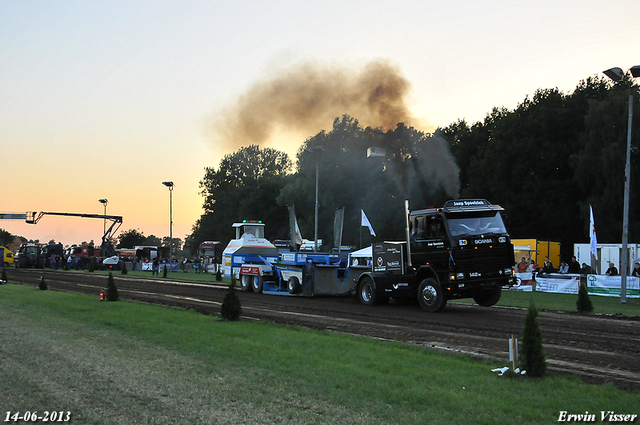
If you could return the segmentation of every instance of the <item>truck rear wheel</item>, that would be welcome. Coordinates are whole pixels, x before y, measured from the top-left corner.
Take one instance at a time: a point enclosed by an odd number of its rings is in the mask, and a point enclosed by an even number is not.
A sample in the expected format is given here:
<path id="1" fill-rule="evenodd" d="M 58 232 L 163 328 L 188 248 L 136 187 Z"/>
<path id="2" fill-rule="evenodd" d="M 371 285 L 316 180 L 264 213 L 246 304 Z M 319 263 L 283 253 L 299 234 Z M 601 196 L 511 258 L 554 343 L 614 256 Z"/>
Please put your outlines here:
<path id="1" fill-rule="evenodd" d="M 250 292 L 252 289 L 252 280 L 253 276 L 247 275 L 241 275 L 240 278 L 240 286 L 242 291 L 245 292 Z"/>
<path id="2" fill-rule="evenodd" d="M 291 294 L 296 294 L 299 292 L 300 288 L 300 284 L 298 278 L 294 276 L 292 276 L 288 279 L 287 286 L 288 292 Z"/>
<path id="3" fill-rule="evenodd" d="M 498 286 L 495 288 L 481 291 L 477 293 L 473 296 L 474 301 L 481 306 L 486 307 L 492 306 L 496 304 L 500 300 L 502 287 Z"/>
<path id="4" fill-rule="evenodd" d="M 378 304 L 378 297 L 375 291 L 375 287 L 373 281 L 370 277 L 364 277 L 361 281 L 358 287 L 358 296 L 359 300 L 362 304 L 370 306 Z"/>
<path id="5" fill-rule="evenodd" d="M 263 289 L 263 277 L 259 276 L 252 276 L 252 286 L 253 292 L 258 293 L 262 293 Z"/>
<path id="6" fill-rule="evenodd" d="M 441 310 L 445 307 L 447 300 L 438 282 L 434 278 L 429 278 L 423 280 L 420 284 L 418 290 L 418 298 L 420 305 L 425 311 L 432 312 L 437 312 Z"/>

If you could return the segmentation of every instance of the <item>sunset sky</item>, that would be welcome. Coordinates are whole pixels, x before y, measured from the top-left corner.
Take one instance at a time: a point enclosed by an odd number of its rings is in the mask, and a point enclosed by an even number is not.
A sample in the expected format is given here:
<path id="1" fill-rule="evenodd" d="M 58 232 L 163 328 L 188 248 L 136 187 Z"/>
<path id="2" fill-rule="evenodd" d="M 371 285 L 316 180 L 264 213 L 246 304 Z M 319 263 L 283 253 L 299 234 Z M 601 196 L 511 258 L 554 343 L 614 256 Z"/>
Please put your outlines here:
<path id="1" fill-rule="evenodd" d="M 228 143 L 217 128 L 253 87 L 275 79 L 307 62 L 323 69 L 361 70 L 372 61 L 385 61 L 410 83 L 406 101 L 416 127 L 429 131 L 465 118 L 469 123 L 481 121 L 493 107 L 513 108 L 540 88 L 555 88 L 571 93 L 580 81 L 617 65 L 625 70 L 640 63 L 637 23 L 640 13 L 638 0 L 470 1 L 332 1 L 0 1 L 0 142 L 1 168 L 0 213 L 43 211 L 102 214 L 101 198 L 108 198 L 107 213 L 124 216 L 121 232 L 132 229 L 161 237 L 169 235 L 169 191 L 161 182 L 173 180 L 173 235 L 184 239 L 203 210 L 198 186 L 206 167 L 217 167 L 221 158 L 241 146 Z M 14 234 L 46 242 L 53 239 L 66 245 L 92 240 L 99 244 L 103 228 L 102 220 L 45 216 L 36 226 L 13 220 L 0 220 L 0 227 Z M 332 126 L 330 115 L 305 128 L 278 124 L 262 143 L 293 155 L 304 139 Z"/>

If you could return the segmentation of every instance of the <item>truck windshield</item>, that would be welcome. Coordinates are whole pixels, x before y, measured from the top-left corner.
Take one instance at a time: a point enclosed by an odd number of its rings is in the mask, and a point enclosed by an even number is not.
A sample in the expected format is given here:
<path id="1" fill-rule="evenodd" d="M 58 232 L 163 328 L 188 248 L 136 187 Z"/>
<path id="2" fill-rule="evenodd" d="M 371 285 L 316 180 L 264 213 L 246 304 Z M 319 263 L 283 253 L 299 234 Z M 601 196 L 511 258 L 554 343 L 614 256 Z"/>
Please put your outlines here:
<path id="1" fill-rule="evenodd" d="M 248 224 L 243 226 L 242 230 L 241 237 L 249 237 L 264 238 L 264 228 L 263 226 L 251 225 Z"/>
<path id="2" fill-rule="evenodd" d="M 451 236 L 477 235 L 493 233 L 500 234 L 507 233 L 503 222 L 499 212 L 482 215 L 474 214 L 473 215 L 463 214 L 448 215 L 447 222 Z"/>
<path id="3" fill-rule="evenodd" d="M 38 253 L 38 248 L 34 246 L 28 246 L 30 247 L 25 247 L 23 250 L 23 255 L 27 256 L 35 254 L 36 256 Z"/>

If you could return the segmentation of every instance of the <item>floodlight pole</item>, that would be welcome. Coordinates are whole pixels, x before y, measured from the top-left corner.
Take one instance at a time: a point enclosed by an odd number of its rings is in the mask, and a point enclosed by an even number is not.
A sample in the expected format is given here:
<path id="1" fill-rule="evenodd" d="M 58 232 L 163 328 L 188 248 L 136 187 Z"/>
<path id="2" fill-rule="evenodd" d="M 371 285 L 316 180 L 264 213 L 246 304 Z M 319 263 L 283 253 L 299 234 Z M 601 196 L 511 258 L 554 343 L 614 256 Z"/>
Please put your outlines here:
<path id="1" fill-rule="evenodd" d="M 630 162 L 631 146 L 632 128 L 633 106 L 633 85 L 628 100 L 628 118 L 627 141 L 626 151 L 625 174 L 623 216 L 622 247 L 622 254 L 620 275 L 621 277 L 621 285 L 620 302 L 626 304 L 626 291 L 628 270 L 628 240 L 629 218 L 630 179 Z M 623 71 L 619 68 L 611 68 L 603 73 L 614 81 L 620 81 L 624 76 Z M 635 66 L 630 69 L 631 74 L 633 78 L 640 76 L 640 66 Z"/>
<path id="2" fill-rule="evenodd" d="M 107 208 L 108 200 L 105 198 L 101 198 L 103 199 L 99 199 L 98 202 L 102 203 L 104 207 L 104 215 L 106 216 L 107 214 Z M 106 218 L 103 221 L 103 236 L 106 232 Z M 104 257 L 106 257 L 106 252 L 105 247 L 102 247 L 103 258 Z"/>
<path id="3" fill-rule="evenodd" d="M 162 182 L 162 184 L 169 188 L 170 196 L 170 233 L 169 238 L 170 236 L 169 245 L 170 250 L 169 263 L 169 271 L 171 271 L 172 261 L 172 228 L 173 224 L 172 217 L 172 192 L 174 187 L 174 183 L 171 181 L 164 181 L 166 182 Z"/>

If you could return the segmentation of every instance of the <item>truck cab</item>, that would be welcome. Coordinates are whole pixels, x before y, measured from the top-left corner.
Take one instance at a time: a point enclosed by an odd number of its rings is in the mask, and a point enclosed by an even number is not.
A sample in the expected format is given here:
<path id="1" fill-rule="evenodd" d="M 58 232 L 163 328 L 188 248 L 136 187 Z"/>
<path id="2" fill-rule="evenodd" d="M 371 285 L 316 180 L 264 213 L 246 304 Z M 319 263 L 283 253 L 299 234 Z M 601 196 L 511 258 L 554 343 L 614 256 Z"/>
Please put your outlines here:
<path id="1" fill-rule="evenodd" d="M 403 244 L 382 243 L 374 245 L 374 270 L 362 276 L 358 289 L 359 299 L 365 304 L 383 302 L 390 297 L 397 299 L 417 298 L 423 308 L 428 311 L 439 311 L 446 305 L 447 299 L 472 298 L 481 306 L 490 306 L 499 302 L 502 286 L 513 285 L 514 276 L 513 269 L 514 260 L 513 247 L 501 216 L 504 209 L 483 199 L 449 201 L 441 208 L 431 208 L 409 212 L 407 206 L 407 241 Z M 403 267 L 389 267 L 390 264 L 399 264 Z"/>
<path id="2" fill-rule="evenodd" d="M 513 277 L 513 247 L 501 216 L 502 207 L 491 204 L 485 200 L 448 201 L 443 208 L 415 211 L 410 214 L 410 220 L 415 236 L 411 238 L 412 264 L 416 266 L 427 264 L 433 265 L 438 271 L 439 279 L 457 283 L 451 291 L 451 297 L 456 297 L 479 287 L 494 287 L 496 282 L 506 282 Z"/>

